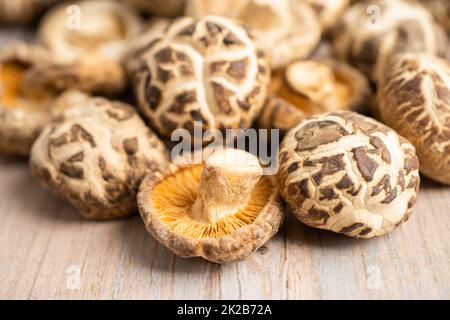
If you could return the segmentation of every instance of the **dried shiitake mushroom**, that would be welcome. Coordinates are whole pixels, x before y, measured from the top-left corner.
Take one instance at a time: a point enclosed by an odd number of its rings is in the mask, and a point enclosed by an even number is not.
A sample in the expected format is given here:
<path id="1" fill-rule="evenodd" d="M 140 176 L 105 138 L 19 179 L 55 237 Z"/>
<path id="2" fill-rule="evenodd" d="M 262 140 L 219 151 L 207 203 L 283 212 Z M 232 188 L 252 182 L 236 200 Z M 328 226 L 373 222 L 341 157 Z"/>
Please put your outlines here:
<path id="1" fill-rule="evenodd" d="M 172 22 L 172 20 L 167 18 L 154 17 L 150 19 L 145 25 L 142 32 L 129 40 L 126 46 L 125 52 L 123 56 L 122 61 L 124 65 L 127 72 L 132 76 L 136 72 L 137 72 L 142 62 L 142 56 L 146 51 L 149 44 L 150 44 L 159 37 L 161 37 Z"/>
<path id="2" fill-rule="evenodd" d="M 60 0 L 0 0 L 0 24 L 8 24 L 15 25 L 24 24 L 30 22 L 40 13 L 47 7 L 52 4 Z"/>
<path id="3" fill-rule="evenodd" d="M 278 79 L 279 87 L 275 92 L 307 114 L 312 115 L 327 112 L 343 110 L 360 111 L 363 109 L 365 101 L 370 91 L 368 83 L 364 75 L 357 70 L 346 64 L 332 61 L 306 60 L 302 60 L 289 64 L 284 73 L 284 78 Z"/>
<path id="4" fill-rule="evenodd" d="M 48 121 L 56 109 L 51 108 L 57 93 L 53 91 L 35 87 L 33 84 L 25 84 L 23 80 L 33 68 L 36 64 L 45 63 L 50 56 L 47 51 L 37 46 L 33 46 L 22 43 L 17 43 L 7 48 L 0 53 L 0 154 L 25 156 L 28 155 L 31 145 L 43 127 Z"/>
<path id="5" fill-rule="evenodd" d="M 164 245 L 176 254 L 185 257 L 201 257 L 217 263 L 227 263 L 244 259 L 270 239 L 277 231 L 283 219 L 282 207 L 276 186 L 270 176 L 261 176 L 262 169 L 257 158 L 251 154 L 238 149 L 223 149 L 213 153 L 206 159 L 205 164 L 197 165 L 170 167 L 167 172 L 149 175 L 142 184 L 138 196 L 138 203 L 142 218 L 149 233 Z"/>
<path id="6" fill-rule="evenodd" d="M 186 0 L 124 0 L 124 1 L 137 9 L 142 12 L 151 14 L 157 16 L 176 17 L 182 15 L 184 10 Z"/>
<path id="7" fill-rule="evenodd" d="M 132 9 L 120 2 L 109 0 L 105 0 L 91 1 L 86 0 L 70 3 L 64 3 L 52 9 L 42 18 L 38 32 L 39 38 L 43 45 L 52 50 L 59 59 L 69 62 L 77 60 L 84 54 L 88 52 L 96 52 L 111 60 L 116 61 L 120 60 L 127 41 L 133 36 L 139 33 L 142 27 L 142 23 L 139 17 Z"/>
<path id="8" fill-rule="evenodd" d="M 227 18 L 211 16 L 196 19 L 188 17 L 180 18 L 170 25 L 166 32 L 148 45 L 145 51 L 138 56 L 140 66 L 134 76 L 134 87 L 140 109 L 154 127 L 164 136 L 170 137 L 171 133 L 178 128 L 193 130 L 195 122 L 200 122 L 204 129 L 215 128 L 244 128 L 249 127 L 260 111 L 266 97 L 267 85 L 270 79 L 270 70 L 263 52 L 256 47 L 246 30 L 239 24 Z"/>
<path id="9" fill-rule="evenodd" d="M 127 6 L 117 1 L 105 0 L 99 1 L 82 1 L 69 4 L 65 3 L 60 5 L 53 9 L 43 17 L 38 33 L 42 44 L 52 52 L 55 58 L 51 63 L 41 65 L 30 74 L 28 80 L 36 85 L 52 87 L 58 90 L 71 89 L 79 89 L 91 93 L 117 97 L 124 89 L 127 81 L 121 62 L 127 42 L 141 30 L 142 24 L 138 15 Z"/>
<path id="10" fill-rule="evenodd" d="M 390 63 L 387 71 L 378 83 L 378 112 L 383 122 L 394 129 L 409 140 L 415 146 L 420 162 L 420 170 L 424 175 L 442 183 L 450 184 L 450 64 L 446 61 L 426 53 L 404 53 L 395 56 Z"/>
<path id="11" fill-rule="evenodd" d="M 49 63 L 38 64 L 29 72 L 24 80 L 27 83 L 46 88 L 50 88 L 59 92 L 68 89 L 78 89 L 90 93 L 111 96 L 116 96 L 124 91 L 126 84 L 126 74 L 121 64 L 105 58 L 100 54 L 96 52 L 89 52 L 72 62 L 60 62 L 56 59 Z"/>
<path id="12" fill-rule="evenodd" d="M 421 0 L 420 2 L 429 10 L 436 20 L 446 31 L 449 36 L 450 34 L 450 1 L 446 0 Z"/>
<path id="13" fill-rule="evenodd" d="M 70 102 L 67 110 L 46 126 L 32 147 L 30 162 L 31 173 L 43 186 L 48 188 L 77 208 L 82 216 L 92 219 L 108 219 L 130 215 L 136 207 L 136 194 L 139 184 L 147 173 L 161 168 L 168 159 L 168 155 L 163 144 L 147 127 L 132 107 L 124 103 L 107 100 L 103 98 L 93 98 L 86 95 L 81 99 Z"/>
<path id="14" fill-rule="evenodd" d="M 332 29 L 337 23 L 345 10 L 349 5 L 349 0 L 306 0 L 306 2 L 310 4 L 317 14 L 323 30 L 326 31 Z"/>
<path id="15" fill-rule="evenodd" d="M 277 97 L 272 95 L 269 95 L 266 100 L 257 122 L 258 127 L 262 129 L 280 129 L 280 136 L 285 135 L 287 131 L 299 124 L 302 119 L 306 117 L 305 113 L 288 102 L 282 98 Z"/>
<path id="16" fill-rule="evenodd" d="M 439 55 L 445 55 L 447 47 L 444 31 L 434 20 L 430 13 L 422 6 L 414 1 L 398 0 L 394 1 L 388 0 L 368 0 L 359 2 L 346 11 L 341 21 L 336 28 L 333 37 L 334 48 L 339 58 L 347 61 L 364 72 L 374 81 L 382 74 L 389 58 L 398 52 L 421 51 Z"/>
<path id="17" fill-rule="evenodd" d="M 406 140 L 391 129 L 372 119 L 353 112 L 337 112 L 310 117 L 304 120 L 286 135 L 280 148 L 280 165 L 279 174 L 281 194 L 299 220 L 310 226 L 344 234 L 353 237 L 368 238 L 385 234 L 391 231 L 409 218 L 415 201 L 420 181 L 418 170 L 419 163 L 413 146 Z"/>
<path id="18" fill-rule="evenodd" d="M 276 1 L 268 0 L 187 0 L 186 11 L 186 15 L 197 17 L 210 14 L 225 16 L 243 21 L 247 25 L 252 28 L 261 48 L 265 51 L 268 56 L 272 69 L 276 69 L 284 66 L 290 62 L 308 56 L 319 42 L 321 34 L 321 27 L 317 16 L 312 8 L 305 1 L 291 0 L 280 0 Z"/>

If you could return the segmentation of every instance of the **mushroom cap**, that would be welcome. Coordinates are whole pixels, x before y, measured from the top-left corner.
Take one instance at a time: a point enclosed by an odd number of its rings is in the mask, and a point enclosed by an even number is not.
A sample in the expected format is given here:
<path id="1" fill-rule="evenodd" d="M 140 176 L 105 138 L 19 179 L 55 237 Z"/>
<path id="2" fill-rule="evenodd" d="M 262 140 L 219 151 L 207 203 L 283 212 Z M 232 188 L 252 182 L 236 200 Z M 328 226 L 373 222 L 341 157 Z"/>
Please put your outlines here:
<path id="1" fill-rule="evenodd" d="M 105 0 L 91 1 L 85 0 L 72 3 L 70 7 L 75 8 L 73 13 L 68 12 L 68 5 L 63 3 L 53 8 L 42 18 L 38 31 L 38 35 L 41 42 L 47 47 L 52 50 L 59 59 L 65 62 L 72 62 L 78 59 L 87 52 L 96 52 L 111 60 L 116 61 L 120 60 L 124 50 L 126 41 L 141 31 L 142 23 L 137 13 L 120 1 Z M 79 7 L 79 13 L 75 10 Z"/>
<path id="2" fill-rule="evenodd" d="M 167 170 L 148 175 L 141 185 L 138 195 L 138 206 L 143 220 L 149 233 L 162 244 L 177 255 L 184 257 L 200 257 L 216 263 L 228 263 L 243 260 L 265 243 L 277 232 L 284 218 L 282 202 L 273 179 L 267 176 L 263 176 L 253 190 L 248 206 L 244 210 L 226 217 L 212 224 L 206 224 L 192 219 L 188 213 L 194 204 L 198 191 L 203 165 L 170 165 Z"/>
<path id="3" fill-rule="evenodd" d="M 408 139 L 415 146 L 421 164 L 420 171 L 429 178 L 450 185 L 450 65 L 447 61 L 425 53 L 404 53 L 395 56 L 390 63 L 387 71 L 378 83 L 378 110 L 382 121 Z"/>
<path id="4" fill-rule="evenodd" d="M 341 21 L 336 28 L 333 37 L 333 43 L 337 56 L 341 59 L 353 64 L 368 75 L 375 82 L 382 74 L 389 58 L 396 53 L 411 51 L 422 51 L 434 54 L 445 54 L 447 46 L 445 37 L 441 28 L 437 25 L 429 12 L 420 4 L 403 0 L 392 1 L 388 0 L 365 0 L 357 3 L 346 11 Z"/>
<path id="5" fill-rule="evenodd" d="M 323 30 L 326 31 L 331 29 L 335 26 L 346 9 L 349 6 L 350 2 L 349 0 L 306 0 L 311 6 L 317 14 Z"/>
<path id="6" fill-rule="evenodd" d="M 37 64 L 49 61 L 51 55 L 44 49 L 40 47 L 18 42 L 3 50 L 0 54 L 0 154 L 25 156 L 28 155 L 32 144 L 45 124 L 54 113 L 52 105 L 56 96 L 55 92 L 34 87 L 32 83 L 24 85 L 23 80 L 27 75 Z"/>
<path id="7" fill-rule="evenodd" d="M 263 108 L 257 121 L 258 127 L 264 129 L 280 129 L 280 136 L 284 136 L 288 131 L 300 123 L 301 120 L 306 117 L 306 114 L 298 108 L 294 106 L 284 99 L 270 94 L 267 98 Z"/>
<path id="8" fill-rule="evenodd" d="M 98 94 L 108 96 L 118 96 L 124 91 L 127 81 L 126 73 L 120 63 L 107 59 L 102 55 L 97 52 L 89 52 L 72 62 L 61 62 L 56 59 L 52 62 L 38 65 L 28 72 L 24 80 L 25 83 L 52 89 L 59 92 L 69 89 L 77 89 L 89 93 Z"/>
<path id="9" fill-rule="evenodd" d="M 337 112 L 308 117 L 286 135 L 280 148 L 280 166 L 279 170 L 280 190 L 282 196 L 298 219 L 309 226 L 324 229 L 354 237 L 368 238 L 386 234 L 408 219 L 412 211 L 420 181 L 418 170 L 418 161 L 413 145 L 389 128 L 374 120 L 353 112 Z"/>
<path id="10" fill-rule="evenodd" d="M 147 173 L 161 168 L 168 159 L 168 155 L 163 144 L 146 126 L 133 107 L 123 103 L 85 95 L 76 99 L 66 100 L 67 110 L 46 126 L 32 147 L 30 162 L 31 173 L 43 186 L 48 188 L 77 208 L 82 216 L 92 219 L 107 219 L 125 216 L 133 213 L 136 206 L 136 193 L 139 185 Z"/>
<path id="11" fill-rule="evenodd" d="M 128 41 L 122 60 L 126 70 L 131 77 L 135 72 L 137 72 L 140 66 L 142 58 L 142 54 L 145 53 L 149 44 L 161 37 L 173 21 L 169 18 L 153 17 L 146 22 L 141 33 L 133 37 Z"/>
<path id="12" fill-rule="evenodd" d="M 447 0 L 420 0 L 420 3 L 424 5 L 431 13 L 439 24 L 446 30 L 447 34 L 450 34 L 450 2 Z"/>
<path id="13" fill-rule="evenodd" d="M 195 121 L 202 122 L 203 129 L 248 128 L 261 109 L 266 95 L 266 86 L 270 79 L 270 72 L 263 52 L 257 49 L 245 28 L 238 23 L 223 17 L 208 16 L 197 19 L 186 17 L 176 20 L 161 37 L 148 44 L 146 51 L 140 54 L 140 66 L 134 77 L 134 87 L 140 109 L 162 136 L 169 137 L 178 127 L 193 131 Z"/>
<path id="14" fill-rule="evenodd" d="M 366 100 L 370 91 L 368 82 L 364 75 L 354 68 L 344 63 L 336 62 L 332 60 L 301 60 L 289 64 L 285 70 L 284 77 L 280 82 L 277 92 L 279 95 L 309 115 L 342 110 L 347 111 L 361 111 L 364 109 Z"/>
<path id="15" fill-rule="evenodd" d="M 186 11 L 186 15 L 191 16 L 198 17 L 206 15 L 218 15 L 225 16 L 243 21 L 247 25 L 252 28 L 260 47 L 266 52 L 272 69 L 277 69 L 282 67 L 295 60 L 307 57 L 313 50 L 319 42 L 321 34 L 321 27 L 317 16 L 311 6 L 303 1 L 293 0 L 280 0 L 276 1 L 266 0 L 187 0 Z"/>
<path id="16" fill-rule="evenodd" d="M 138 10 L 147 13 L 157 16 L 168 17 L 175 17 L 183 15 L 186 0 L 152 0 L 148 1 L 138 0 L 125 0 L 125 2 L 129 4 Z"/>

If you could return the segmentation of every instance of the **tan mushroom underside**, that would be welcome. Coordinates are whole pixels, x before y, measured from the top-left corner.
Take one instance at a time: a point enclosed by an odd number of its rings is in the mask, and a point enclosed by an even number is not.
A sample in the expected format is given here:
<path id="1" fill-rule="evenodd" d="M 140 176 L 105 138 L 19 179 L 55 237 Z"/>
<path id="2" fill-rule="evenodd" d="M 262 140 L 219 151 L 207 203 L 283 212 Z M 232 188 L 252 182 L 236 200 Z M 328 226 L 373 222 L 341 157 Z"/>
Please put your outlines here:
<path id="1" fill-rule="evenodd" d="M 230 215 L 213 223 L 202 222 L 192 217 L 192 209 L 195 201 L 198 195 L 198 190 L 203 166 L 199 165 L 194 167 L 182 170 L 160 182 L 155 187 L 152 192 L 153 205 L 161 221 L 176 233 L 184 236 L 197 238 L 220 237 L 231 233 L 244 226 L 252 223 L 267 203 L 273 189 L 268 179 L 263 177 L 255 186 L 251 194 L 249 201 L 245 207 Z"/>
<path id="2" fill-rule="evenodd" d="M 42 109 L 43 103 L 48 101 L 51 95 L 47 91 L 29 87 L 22 88 L 22 85 L 26 68 L 21 64 L 13 62 L 8 62 L 6 63 L 0 64 L 0 84 L 1 88 L 0 93 L 0 107 L 7 109 L 18 108 L 26 110 L 37 110 Z"/>

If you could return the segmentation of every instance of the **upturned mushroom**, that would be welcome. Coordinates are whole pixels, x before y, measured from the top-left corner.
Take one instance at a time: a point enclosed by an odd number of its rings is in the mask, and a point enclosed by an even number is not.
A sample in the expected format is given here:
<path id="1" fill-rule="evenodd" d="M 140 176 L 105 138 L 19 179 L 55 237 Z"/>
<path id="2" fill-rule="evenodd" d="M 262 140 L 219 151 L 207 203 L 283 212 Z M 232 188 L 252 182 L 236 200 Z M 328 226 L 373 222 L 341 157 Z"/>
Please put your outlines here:
<path id="1" fill-rule="evenodd" d="M 341 110 L 348 111 L 361 111 L 364 109 L 366 100 L 370 92 L 369 85 L 364 75 L 357 70 L 346 64 L 328 60 L 324 61 L 316 60 L 301 60 L 288 65 L 284 73 L 280 73 L 274 77 L 272 87 L 272 92 L 280 96 L 304 112 L 309 115 Z"/>
<path id="2" fill-rule="evenodd" d="M 273 129 L 280 129 L 280 136 L 284 136 L 288 131 L 300 123 L 301 120 L 306 117 L 305 113 L 288 102 L 282 98 L 277 97 L 270 94 L 267 98 L 259 117 L 258 116 L 257 124 L 259 128 L 268 130 Z"/>
<path id="3" fill-rule="evenodd" d="M 96 52 L 113 61 L 119 61 L 122 55 L 127 41 L 132 37 L 140 32 L 142 27 L 142 22 L 136 12 L 121 2 L 117 1 L 107 0 L 90 1 L 89 0 L 72 2 L 68 7 L 68 3 L 63 3 L 53 8 L 42 17 L 38 30 L 39 41 L 63 61 L 72 62 L 77 60 L 86 53 Z"/>
<path id="4" fill-rule="evenodd" d="M 419 187 L 420 180 L 418 171 L 419 163 L 413 145 L 391 129 L 372 119 L 353 112 L 339 112 L 319 115 L 307 118 L 289 132 L 285 137 L 280 148 L 280 162 L 279 177 L 281 194 L 297 218 L 302 222 L 312 227 L 328 230 L 356 238 L 367 238 L 383 235 L 393 230 L 410 217 Z"/>
<path id="5" fill-rule="evenodd" d="M 211 154 L 206 160 L 204 164 L 180 166 L 171 166 L 166 172 L 149 175 L 142 184 L 138 196 L 138 204 L 142 218 L 148 231 L 152 236 L 177 255 L 184 257 L 200 257 L 216 263 L 226 263 L 243 260 L 265 243 L 276 233 L 283 219 L 282 207 L 277 188 L 270 176 L 262 176 L 262 169 L 257 158 L 251 154 L 238 149 L 222 149 Z"/>
<path id="6" fill-rule="evenodd" d="M 321 26 L 318 18 L 316 14 L 309 4 L 304 1 L 292 0 L 280 0 L 276 1 L 266 0 L 187 0 L 186 9 L 186 15 L 196 17 L 200 17 L 206 15 L 219 15 L 224 16 L 242 21 L 251 28 L 255 35 L 259 45 L 267 54 L 272 69 L 276 69 L 281 68 L 293 61 L 307 57 L 314 49 L 319 42 L 321 35 Z"/>
<path id="7" fill-rule="evenodd" d="M 40 63 L 45 63 L 50 57 L 49 53 L 41 47 L 28 45 L 24 43 L 17 43 L 3 50 L 0 54 L 0 154 L 25 156 L 28 155 L 31 145 L 45 124 L 54 113 L 52 105 L 57 94 L 53 91 L 48 89 L 35 87 L 32 83 L 24 83 L 24 80 L 35 66 Z"/>
<path id="8" fill-rule="evenodd" d="M 264 53 L 256 47 L 249 34 L 241 24 L 223 17 L 208 16 L 196 19 L 188 17 L 180 18 L 170 25 L 166 32 L 147 45 L 146 50 L 137 55 L 139 68 L 132 78 L 139 108 L 152 125 L 162 136 L 169 137 L 178 127 L 192 131 L 196 122 L 201 124 L 203 129 L 248 128 L 257 116 L 266 98 L 267 85 L 270 79 L 270 71 Z"/>
<path id="9" fill-rule="evenodd" d="M 161 170 L 168 161 L 168 154 L 163 144 L 154 133 L 150 131 L 132 107 L 123 103 L 83 95 L 83 97 L 68 101 L 67 110 L 46 126 L 32 147 L 30 162 L 31 173 L 40 184 L 72 204 L 82 216 L 91 219 L 108 219 L 126 216 L 134 212 L 136 205 L 136 194 L 140 183 L 146 174 L 154 170 Z"/>
<path id="10" fill-rule="evenodd" d="M 40 65 L 30 77 L 30 81 L 38 85 L 55 87 L 59 90 L 66 89 L 79 89 L 90 93 L 111 96 L 117 96 L 124 90 L 127 80 L 121 62 L 128 41 L 141 31 L 142 23 L 137 13 L 119 1 L 101 0 L 99 1 L 78 1 L 69 5 L 65 3 L 57 6 L 49 11 L 41 20 L 38 31 L 40 43 L 51 51 L 56 59 L 46 64 Z"/>
<path id="11" fill-rule="evenodd" d="M 450 63 L 443 59 L 438 58 L 432 55 L 423 53 L 403 53 L 394 57 L 390 63 L 387 71 L 378 83 L 378 112 L 383 122 L 397 131 L 414 145 L 421 163 L 420 170 L 424 175 L 436 181 L 446 184 L 450 184 Z"/>
<path id="12" fill-rule="evenodd" d="M 446 39 L 444 31 L 434 20 L 431 14 L 421 5 L 414 1 L 398 0 L 394 1 L 388 0 L 368 0 L 358 2 L 346 11 L 341 21 L 336 28 L 333 37 L 333 44 L 338 57 L 352 64 L 364 72 L 375 82 L 383 73 L 388 60 L 395 54 L 402 52 L 421 51 L 433 54 L 445 56 L 447 49 Z"/>

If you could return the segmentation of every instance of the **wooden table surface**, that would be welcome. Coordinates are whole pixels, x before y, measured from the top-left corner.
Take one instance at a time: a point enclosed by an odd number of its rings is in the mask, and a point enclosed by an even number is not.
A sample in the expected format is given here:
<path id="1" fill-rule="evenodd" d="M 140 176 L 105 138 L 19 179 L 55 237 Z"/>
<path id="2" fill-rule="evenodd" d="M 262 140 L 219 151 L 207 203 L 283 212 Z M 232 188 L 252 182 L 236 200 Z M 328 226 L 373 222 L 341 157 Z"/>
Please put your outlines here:
<path id="1" fill-rule="evenodd" d="M 288 215 L 285 225 L 274 239 L 245 261 L 228 265 L 218 265 L 199 259 L 184 259 L 175 256 L 146 234 L 139 217 L 107 222 L 92 222 L 81 219 L 72 207 L 38 187 L 28 174 L 26 161 L 0 159 L 0 299 L 245 299 L 382 299 L 399 298 L 449 299 L 450 295 L 450 245 L 449 241 L 450 219 L 450 189 L 426 180 L 422 183 L 420 194 L 411 219 L 397 230 L 384 237 L 367 240 L 358 240 L 306 227 Z M 23 37 L 23 33 L 10 30 L 0 30 L 0 48 L 12 39 Z"/>
<path id="2" fill-rule="evenodd" d="M 73 208 L 36 185 L 29 175 L 25 161 L 0 160 L 0 298 L 15 299 L 239 299 L 345 299 L 399 298 L 448 299 L 450 284 L 450 189 L 424 180 L 413 215 L 409 221 L 387 236 L 368 240 L 353 239 L 304 226 L 290 216 L 277 236 L 247 260 L 229 265 L 218 265 L 198 259 L 177 258 L 148 235 L 138 216 L 110 222 L 92 222 L 81 219 Z"/>

